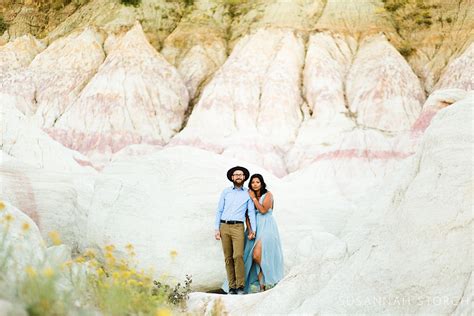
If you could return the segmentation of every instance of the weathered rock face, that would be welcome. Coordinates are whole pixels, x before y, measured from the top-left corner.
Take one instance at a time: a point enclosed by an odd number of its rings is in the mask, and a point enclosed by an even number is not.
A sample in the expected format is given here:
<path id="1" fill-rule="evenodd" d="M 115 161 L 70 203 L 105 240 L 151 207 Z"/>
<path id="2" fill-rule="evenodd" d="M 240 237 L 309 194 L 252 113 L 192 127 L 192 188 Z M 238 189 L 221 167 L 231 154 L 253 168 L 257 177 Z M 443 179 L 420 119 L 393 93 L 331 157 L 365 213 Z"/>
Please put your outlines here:
<path id="1" fill-rule="evenodd" d="M 8 260 L 4 264 L 8 263 L 8 267 L 2 267 L 2 271 L 7 271 L 12 268 L 16 271 L 23 270 L 30 262 L 42 259 L 42 251 L 44 248 L 43 242 L 38 228 L 31 218 L 26 215 L 8 202 L 2 201 L 2 208 L 0 211 L 0 233 L 2 237 L 2 246 L 0 250 L 3 259 L 7 256 L 14 256 Z M 2 276 L 15 279 L 16 275 L 13 273 L 6 273 Z M 12 246 L 15 251 L 12 251 Z M 16 267 L 14 269 L 12 265 Z"/>
<path id="2" fill-rule="evenodd" d="M 194 108 L 185 128 L 171 143 L 195 146 L 227 155 L 244 159 L 265 166 L 281 176 L 286 172 L 282 154 L 296 137 L 297 129 L 302 119 L 301 111 L 302 101 L 299 90 L 301 85 L 299 73 L 303 64 L 304 48 L 302 39 L 287 31 L 261 30 L 257 33 L 244 38 L 237 44 L 231 56 L 203 92 L 199 102 Z"/>
<path id="3" fill-rule="evenodd" d="M 333 258 L 319 246 L 325 255 L 316 260 L 291 270 L 277 288 L 259 295 L 236 298 L 222 297 L 226 309 L 232 313 L 373 313 L 448 313 L 458 310 L 470 313 L 473 309 L 466 304 L 472 297 L 471 277 L 472 233 L 472 178 L 466 168 L 470 163 L 473 140 L 471 131 L 473 102 L 471 95 L 439 112 L 424 136 L 419 150 L 404 170 L 399 170 L 391 176 L 399 179 L 398 187 L 388 200 L 385 209 L 373 210 L 382 216 L 380 222 L 350 256 L 345 256 L 344 245 L 338 254 L 335 243 L 331 247 Z M 192 296 L 190 306 L 201 308 L 216 296 L 197 294 Z M 357 217 L 353 217 L 352 225 L 358 225 Z M 302 299 L 301 293 L 312 293 Z M 459 302 L 465 302 L 459 308 Z"/>
<path id="4" fill-rule="evenodd" d="M 349 111 L 356 114 L 356 123 L 368 127 L 390 132 L 407 130 L 419 115 L 424 98 L 423 92 L 416 76 L 402 57 L 384 38 L 378 37 L 361 44 L 348 75 L 346 87 Z"/>
<path id="5" fill-rule="evenodd" d="M 32 37 L 23 37 L 0 47 L 0 101 L 2 120 L 0 179 L 2 198 L 34 219 L 43 235 L 52 229 L 60 232 L 67 244 L 74 247 L 134 244 L 142 267 L 179 278 L 191 273 L 197 291 L 220 287 L 225 271 L 220 243 L 211 238 L 216 205 L 220 191 L 229 184 L 224 173 L 232 165 L 244 165 L 264 176 L 276 200 L 275 213 L 283 243 L 286 279 L 271 291 L 243 298 L 225 297 L 224 304 L 231 313 L 433 313 L 438 306 L 431 298 L 462 301 L 458 307 L 443 305 L 440 313 L 469 313 L 472 290 L 464 285 L 470 281 L 470 233 L 472 222 L 469 172 L 471 148 L 473 49 L 469 34 L 462 30 L 470 16 L 465 1 L 458 2 L 458 18 L 452 23 L 439 14 L 444 4 L 429 4 L 431 17 L 426 17 L 419 1 L 404 1 L 398 9 L 392 0 L 373 2 L 320 0 L 219 2 L 207 0 L 186 1 L 144 0 L 139 7 L 125 7 L 117 1 L 92 0 L 71 15 L 46 37 L 47 47 Z M 190 308 L 211 307 L 214 296 L 195 294 Z M 358 303 L 362 298 L 406 299 L 402 305 Z M 432 32 L 440 29 L 442 42 Z M 20 30 L 20 19 L 13 28 Z"/>
<path id="6" fill-rule="evenodd" d="M 455 59 L 451 61 L 447 68 L 436 85 L 436 89 L 449 88 L 457 88 L 469 91 L 474 89 L 474 81 L 472 77 L 472 73 L 474 72 L 474 44 L 471 44 L 465 51 L 462 55 Z"/>
<path id="7" fill-rule="evenodd" d="M 165 40 L 161 52 L 164 57 L 177 68 L 185 83 L 191 99 L 201 92 L 203 84 L 209 80 L 214 72 L 220 68 L 227 58 L 227 52 L 226 31 L 230 24 L 230 20 L 226 8 L 215 3 L 207 1 L 195 1 L 194 5 L 195 9 L 181 19 L 179 24 Z"/>
<path id="8" fill-rule="evenodd" d="M 384 13 L 393 26 L 395 31 L 389 34 L 391 40 L 406 57 L 414 71 L 420 79 L 425 90 L 429 93 L 442 87 L 436 84 L 446 70 L 446 66 L 461 55 L 471 44 L 473 39 L 471 30 L 474 26 L 474 13 L 472 9 L 472 3 L 468 1 L 403 1 L 389 0 L 384 2 Z"/>
<path id="9" fill-rule="evenodd" d="M 81 166 L 92 166 L 88 158 L 70 149 L 66 148 L 59 143 L 53 140 L 44 132 L 40 128 L 36 127 L 32 118 L 24 115 L 18 111 L 17 106 L 16 99 L 8 95 L 0 93 L 2 122 L 0 142 L 2 152 L 22 162 L 36 167 L 42 169 L 56 169 L 65 172 L 77 172 L 83 169 Z"/>
<path id="10" fill-rule="evenodd" d="M 69 147 L 92 156 L 96 155 L 98 160 L 115 152 L 130 144 L 141 143 L 162 144 L 170 139 L 181 127 L 186 109 L 188 105 L 188 93 L 177 71 L 149 45 L 139 25 L 137 25 L 111 45 L 111 50 L 106 59 L 95 75 L 83 90 L 77 100 L 68 107 L 65 112 L 49 132 L 51 136 Z"/>
<path id="11" fill-rule="evenodd" d="M 144 31 L 152 45 L 156 48 L 161 47 L 162 43 L 169 34 L 175 29 L 183 15 L 186 7 L 184 2 L 178 1 L 154 0 L 142 0 L 140 5 L 136 7 L 123 5 L 120 1 L 110 0 L 91 0 L 86 5 L 82 6 L 47 35 L 49 40 L 53 41 L 68 34 L 76 29 L 94 25 L 100 27 L 110 33 L 116 33 L 132 27 L 136 21 L 141 21 Z"/>
<path id="12" fill-rule="evenodd" d="M 1 115 L 3 121 L 0 140 L 1 153 L 0 162 L 0 191 L 4 200 L 19 208 L 37 224 L 44 236 L 51 231 L 57 231 L 62 234 L 65 243 L 75 247 L 82 245 L 79 236 L 84 236 L 86 209 L 92 193 L 94 179 L 96 172 L 88 158 L 61 145 L 53 140 L 45 133 L 35 126 L 32 118 L 26 117 L 15 108 L 14 99 L 0 94 L 2 102 Z"/>
<path id="13" fill-rule="evenodd" d="M 310 38 L 304 73 L 304 89 L 309 108 L 307 116 L 299 130 L 298 136 L 288 155 L 287 161 L 289 170 L 294 171 L 318 160 L 333 159 L 349 160 L 356 159 L 362 164 L 380 165 L 381 161 L 405 158 L 410 152 L 395 151 L 392 146 L 394 135 L 408 129 L 418 117 L 424 97 L 418 80 L 404 60 L 382 36 L 371 37 L 360 43 L 353 37 L 346 37 L 324 33 L 317 33 Z M 383 169 L 373 172 L 384 174 Z"/>
<path id="14" fill-rule="evenodd" d="M 75 173 L 74 177 L 69 173 L 59 169 L 40 169 L 21 162 L 17 159 L 8 156 L 2 153 L 0 168 L 0 175 L 2 198 L 19 208 L 34 221 L 39 228 L 44 239 L 50 231 L 56 231 L 60 234 L 63 242 L 77 250 L 85 246 L 83 238 L 85 232 L 88 204 L 93 193 L 93 185 L 95 178 L 95 174 L 84 169 L 81 173 Z"/>
<path id="15" fill-rule="evenodd" d="M 386 312 L 401 313 L 405 312 L 418 313 L 452 312 L 465 293 L 470 291 L 468 282 L 472 268 L 468 258 L 472 255 L 471 239 L 472 221 L 470 188 L 472 184 L 471 176 L 465 169 L 469 164 L 472 147 L 472 134 L 469 127 L 472 122 L 472 96 L 468 96 L 439 113 L 425 134 L 420 149 L 415 156 L 411 168 L 403 174 L 405 178 L 388 209 L 383 223 L 379 229 L 375 230 L 366 243 L 333 278 L 326 287 L 295 311 L 300 312 L 309 308 L 323 312 L 356 312 L 377 313 Z M 404 304 L 393 305 L 389 302 L 359 306 L 353 301 L 362 301 L 382 297 L 404 299 Z M 334 304 L 344 300 L 349 304 Z M 339 287 L 342 281 L 346 284 L 343 288 Z M 394 252 L 401 255 L 393 258 Z M 459 258 L 454 262 L 450 260 L 454 257 Z M 406 258 L 410 258 L 410 264 L 406 263 Z M 383 283 L 376 280 L 388 280 Z"/>
<path id="16" fill-rule="evenodd" d="M 74 33 L 53 43 L 33 60 L 28 69 L 34 79 L 35 87 L 36 91 L 35 96 L 36 118 L 40 126 L 48 128 L 53 126 L 57 119 L 64 114 L 65 109 L 74 102 L 83 88 L 88 83 L 104 60 L 105 56 L 102 46 L 104 41 L 104 35 L 92 28 L 88 28 L 80 32 Z M 62 67 L 57 67 L 58 63 Z"/>
<path id="17" fill-rule="evenodd" d="M 37 54 L 45 49 L 45 45 L 30 35 L 26 35 L 0 47 L 0 93 L 9 95 L 3 96 L 0 100 L 3 103 L 4 98 L 14 98 L 16 107 L 23 113 L 30 115 L 34 113 L 33 105 L 34 99 L 34 88 L 31 76 L 27 75 L 26 68 Z"/>
<path id="18" fill-rule="evenodd" d="M 187 274 L 193 274 L 193 283 L 202 289 L 211 289 L 221 282 L 224 275 L 223 260 L 220 243 L 212 238 L 212 225 L 220 191 L 231 183 L 225 177 L 226 171 L 236 162 L 203 150 L 177 146 L 154 153 L 132 157 L 128 156 L 118 157 L 104 169 L 95 184 L 95 195 L 92 201 L 87 224 L 87 236 L 89 244 L 101 247 L 107 244 L 114 244 L 122 248 L 129 243 L 133 244 L 142 268 L 159 267 L 158 274 L 166 272 L 170 277 L 181 279 Z M 178 252 L 176 257 L 169 254 L 173 251 Z M 133 173 L 123 174 L 132 169 Z"/>
<path id="19" fill-rule="evenodd" d="M 299 0 L 293 1 L 261 0 L 255 1 L 243 1 L 238 5 L 229 5 L 229 12 L 233 17 L 231 27 L 230 45 L 232 48 L 239 39 L 247 34 L 259 29 L 267 27 L 273 27 L 305 32 L 312 29 L 321 15 L 324 8 L 324 1 L 316 0 Z"/>
<path id="20" fill-rule="evenodd" d="M 14 40 L 0 47 L 0 74 L 2 77 L 8 73 L 16 69 L 27 67 L 36 55 L 42 51 L 46 46 L 31 35 L 25 35 Z"/>
<path id="21" fill-rule="evenodd" d="M 324 9 L 317 21 L 316 28 L 321 30 L 329 30 L 344 34 L 349 34 L 354 37 L 357 37 L 371 35 L 375 33 L 391 31 L 392 27 L 389 21 L 379 14 L 380 3 L 367 1 L 362 2 L 355 0 L 350 0 L 342 2 L 337 0 L 329 0 L 325 2 Z"/>

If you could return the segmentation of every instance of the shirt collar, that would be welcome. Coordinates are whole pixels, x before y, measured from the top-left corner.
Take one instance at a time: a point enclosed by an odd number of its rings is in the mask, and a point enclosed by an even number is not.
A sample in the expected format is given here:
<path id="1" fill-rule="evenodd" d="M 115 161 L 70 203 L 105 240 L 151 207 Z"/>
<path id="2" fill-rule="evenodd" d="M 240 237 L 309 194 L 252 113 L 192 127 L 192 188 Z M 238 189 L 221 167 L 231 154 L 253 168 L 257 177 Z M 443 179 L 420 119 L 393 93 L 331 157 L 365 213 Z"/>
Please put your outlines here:
<path id="1" fill-rule="evenodd" d="M 239 188 L 237 188 L 234 186 L 232 186 L 232 190 L 239 190 L 244 191 L 245 187 L 243 186 Z"/>

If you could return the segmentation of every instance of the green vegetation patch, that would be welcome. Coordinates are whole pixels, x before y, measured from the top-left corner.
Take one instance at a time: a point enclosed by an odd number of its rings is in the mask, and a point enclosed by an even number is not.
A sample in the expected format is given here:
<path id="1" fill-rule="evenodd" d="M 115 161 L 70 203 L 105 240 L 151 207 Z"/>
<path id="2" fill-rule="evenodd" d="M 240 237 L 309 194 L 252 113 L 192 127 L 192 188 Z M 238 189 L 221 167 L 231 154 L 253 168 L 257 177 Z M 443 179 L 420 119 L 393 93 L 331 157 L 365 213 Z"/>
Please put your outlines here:
<path id="1" fill-rule="evenodd" d="M 127 6 L 132 6 L 136 7 L 140 5 L 141 4 L 141 0 L 120 0 L 120 3 Z"/>
<path id="2" fill-rule="evenodd" d="M 0 35 L 4 33 L 8 28 L 8 25 L 5 21 L 3 17 L 3 16 L 0 15 Z"/>

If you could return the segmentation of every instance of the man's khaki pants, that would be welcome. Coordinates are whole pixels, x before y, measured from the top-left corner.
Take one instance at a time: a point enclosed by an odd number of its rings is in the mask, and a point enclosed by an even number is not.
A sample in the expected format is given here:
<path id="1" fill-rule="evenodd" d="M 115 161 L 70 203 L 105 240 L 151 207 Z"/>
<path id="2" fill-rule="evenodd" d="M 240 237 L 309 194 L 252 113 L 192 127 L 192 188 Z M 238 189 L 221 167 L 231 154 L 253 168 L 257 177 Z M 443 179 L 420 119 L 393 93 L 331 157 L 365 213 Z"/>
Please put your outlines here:
<path id="1" fill-rule="evenodd" d="M 243 258 L 244 246 L 244 224 L 228 224 L 222 223 L 220 226 L 220 231 L 223 250 L 225 258 L 226 271 L 229 284 L 229 288 L 233 288 L 236 289 L 241 287 L 243 288 L 245 284 L 245 270 Z"/>

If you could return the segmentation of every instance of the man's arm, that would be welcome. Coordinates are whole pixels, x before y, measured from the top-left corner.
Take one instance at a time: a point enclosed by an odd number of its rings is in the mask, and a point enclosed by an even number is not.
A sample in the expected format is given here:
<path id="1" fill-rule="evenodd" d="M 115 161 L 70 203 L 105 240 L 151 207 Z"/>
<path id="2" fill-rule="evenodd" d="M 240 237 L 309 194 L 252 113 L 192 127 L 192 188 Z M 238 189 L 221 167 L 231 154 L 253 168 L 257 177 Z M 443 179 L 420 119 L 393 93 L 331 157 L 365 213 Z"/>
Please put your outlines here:
<path id="1" fill-rule="evenodd" d="M 225 200 L 225 196 L 226 190 L 224 190 L 221 194 L 218 204 L 217 211 L 216 210 L 215 225 L 214 224 L 215 232 L 215 239 L 219 240 L 220 238 L 220 229 L 219 231 L 220 226 L 220 222 L 221 218 L 224 208 Z"/>

